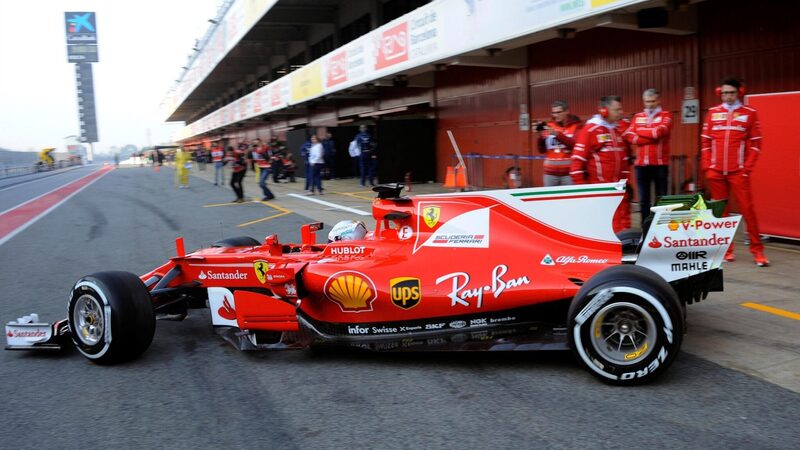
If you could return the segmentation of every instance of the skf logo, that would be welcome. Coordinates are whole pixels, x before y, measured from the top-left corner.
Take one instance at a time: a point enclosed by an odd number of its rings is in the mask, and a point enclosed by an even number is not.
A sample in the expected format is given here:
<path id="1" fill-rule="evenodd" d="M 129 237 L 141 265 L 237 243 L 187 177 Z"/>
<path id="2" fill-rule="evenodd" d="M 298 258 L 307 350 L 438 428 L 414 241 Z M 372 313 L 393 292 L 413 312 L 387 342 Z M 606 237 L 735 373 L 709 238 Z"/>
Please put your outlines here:
<path id="1" fill-rule="evenodd" d="M 262 260 L 254 261 L 254 270 L 256 274 L 257 278 L 262 284 L 266 283 L 267 277 L 267 273 L 270 267 L 268 262 Z"/>
<path id="2" fill-rule="evenodd" d="M 390 286 L 391 299 L 395 306 L 407 310 L 419 304 L 421 297 L 421 293 L 420 280 L 416 278 L 402 277 L 390 279 Z"/>
<path id="3" fill-rule="evenodd" d="M 371 311 L 373 302 L 377 296 L 377 291 L 373 282 L 367 277 L 359 272 L 351 271 L 343 271 L 335 274 L 328 279 L 324 287 L 324 292 L 327 298 L 339 305 L 343 312 L 352 312 Z"/>
<path id="4" fill-rule="evenodd" d="M 440 217 L 440 206 L 428 206 L 423 209 L 423 218 L 426 224 L 429 228 L 433 228 L 438 222 Z"/>

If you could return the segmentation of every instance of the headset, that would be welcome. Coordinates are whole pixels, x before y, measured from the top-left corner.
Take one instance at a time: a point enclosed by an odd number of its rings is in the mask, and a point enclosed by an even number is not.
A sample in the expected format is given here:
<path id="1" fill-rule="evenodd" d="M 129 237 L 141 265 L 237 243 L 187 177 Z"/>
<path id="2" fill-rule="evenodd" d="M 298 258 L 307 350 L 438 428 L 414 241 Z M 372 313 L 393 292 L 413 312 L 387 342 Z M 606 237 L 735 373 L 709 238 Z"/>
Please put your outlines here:
<path id="1" fill-rule="evenodd" d="M 598 110 L 601 117 L 603 118 L 607 118 L 609 115 L 609 111 L 607 107 L 600 107 Z"/>
<path id="2" fill-rule="evenodd" d="M 746 92 L 746 90 L 744 84 L 741 84 L 739 88 L 738 89 L 738 97 L 743 98 Z M 718 97 L 721 97 L 722 93 L 722 90 L 721 86 L 719 86 L 715 88 L 715 92 Z"/>

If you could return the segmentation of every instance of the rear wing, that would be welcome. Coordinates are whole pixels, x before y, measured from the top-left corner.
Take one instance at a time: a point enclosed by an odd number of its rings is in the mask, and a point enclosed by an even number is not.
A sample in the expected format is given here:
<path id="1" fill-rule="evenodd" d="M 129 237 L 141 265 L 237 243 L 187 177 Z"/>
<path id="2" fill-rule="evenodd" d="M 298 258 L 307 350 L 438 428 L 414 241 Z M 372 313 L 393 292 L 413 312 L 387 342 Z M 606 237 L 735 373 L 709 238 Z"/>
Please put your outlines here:
<path id="1" fill-rule="evenodd" d="M 681 205 L 669 205 L 653 207 L 654 216 L 646 236 L 642 240 L 636 264 L 653 270 L 669 282 L 683 279 L 720 268 L 725 254 L 733 242 L 734 236 L 741 221 L 741 215 L 733 215 L 726 217 L 716 217 L 711 209 L 685 210 L 674 210 Z"/>

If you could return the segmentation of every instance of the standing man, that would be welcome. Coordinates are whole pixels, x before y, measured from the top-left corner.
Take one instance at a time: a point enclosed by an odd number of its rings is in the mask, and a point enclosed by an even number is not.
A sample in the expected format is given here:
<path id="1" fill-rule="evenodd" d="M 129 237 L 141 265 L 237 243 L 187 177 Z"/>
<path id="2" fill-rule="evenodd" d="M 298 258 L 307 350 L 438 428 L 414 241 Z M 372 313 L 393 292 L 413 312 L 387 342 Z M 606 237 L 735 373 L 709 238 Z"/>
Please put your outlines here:
<path id="1" fill-rule="evenodd" d="M 315 188 L 321 196 L 323 192 L 321 177 L 322 170 L 325 164 L 324 157 L 324 151 L 323 146 L 316 135 L 311 135 L 311 147 L 309 151 L 309 163 L 312 169 L 311 188 L 309 195 L 313 195 Z"/>
<path id="2" fill-rule="evenodd" d="M 253 144 L 252 156 L 256 167 L 258 167 L 259 173 L 259 179 L 258 184 L 261 188 L 263 194 L 262 201 L 268 201 L 276 198 L 270 190 L 267 185 L 267 180 L 271 171 L 271 167 L 269 159 L 269 154 L 267 146 L 261 144 L 261 140 L 256 140 Z"/>
<path id="3" fill-rule="evenodd" d="M 568 102 L 561 100 L 557 100 L 551 104 L 551 114 L 552 120 L 546 123 L 539 123 L 536 130 L 539 132 L 538 143 L 539 152 L 547 155 L 544 164 L 544 186 L 572 185 L 572 180 L 570 173 L 571 155 L 575 142 L 575 137 L 583 124 L 577 116 L 570 114 Z"/>
<path id="4" fill-rule="evenodd" d="M 214 176 L 214 185 L 221 185 L 224 183 L 224 179 L 223 168 L 225 164 L 224 157 L 224 150 L 221 144 L 219 144 L 213 147 L 212 146 L 211 156 L 215 171 Z"/>
<path id="5" fill-rule="evenodd" d="M 717 89 L 717 94 L 721 96 L 722 104 L 709 109 L 703 128 L 701 154 L 701 168 L 705 175 L 712 199 L 719 200 L 728 200 L 731 191 L 736 199 L 746 223 L 750 241 L 750 251 L 753 255 L 755 264 L 760 267 L 768 266 L 770 262 L 765 256 L 753 203 L 750 182 L 750 174 L 754 168 L 761 149 L 761 131 L 756 109 L 741 104 L 740 97 L 744 96 L 744 87 L 738 79 L 729 78 L 722 81 Z M 725 256 L 726 261 L 731 262 L 735 260 L 732 244 Z M 728 214 L 728 205 L 724 213 Z"/>
<path id="6" fill-rule="evenodd" d="M 360 181 L 360 186 L 365 187 L 368 180 L 371 186 L 375 186 L 375 171 L 377 161 L 375 151 L 376 144 L 373 138 L 369 132 L 366 125 L 361 125 L 358 133 L 355 138 L 360 151 L 359 160 L 359 167 L 361 176 Z"/>
<path id="7" fill-rule="evenodd" d="M 309 157 L 310 151 L 312 144 L 310 136 L 304 143 L 301 147 L 300 152 L 300 156 L 303 158 L 305 175 L 305 191 L 310 191 L 312 184 L 312 167 L 309 161 Z"/>
<path id="8" fill-rule="evenodd" d="M 629 178 L 630 173 L 627 149 L 620 133 L 617 129 L 617 123 L 622 117 L 623 111 L 620 96 L 605 96 L 600 99 L 598 113 L 585 123 L 578 135 L 572 156 L 570 174 L 575 184 L 616 182 L 620 180 Z M 630 228 L 630 202 L 627 192 L 614 216 L 612 225 L 615 233 Z"/>
<path id="9" fill-rule="evenodd" d="M 324 159 L 325 167 L 327 170 L 327 174 L 326 179 L 331 179 L 335 178 L 335 156 L 336 152 L 335 143 L 332 136 L 331 132 L 326 132 L 325 137 L 322 142 L 324 154 Z"/>
<path id="10" fill-rule="evenodd" d="M 353 168 L 353 172 L 356 178 L 360 178 L 360 172 L 359 168 L 360 164 L 360 148 L 357 140 L 354 136 L 354 139 L 349 143 L 348 150 L 349 155 L 351 158 Z"/>
<path id="11" fill-rule="evenodd" d="M 640 204 L 641 224 L 649 216 L 651 204 L 651 185 L 655 184 L 656 198 L 667 194 L 668 171 L 670 159 L 670 150 L 669 143 L 673 120 L 671 112 L 663 111 L 660 105 L 660 92 L 653 88 L 643 91 L 644 110 L 634 115 L 632 122 L 623 136 L 626 141 L 637 148 L 635 166 Z"/>
<path id="12" fill-rule="evenodd" d="M 178 147 L 175 157 L 176 173 L 176 185 L 180 188 L 188 188 L 189 178 L 189 169 L 191 157 L 187 151 L 182 147 Z"/>
<path id="13" fill-rule="evenodd" d="M 244 148 L 238 148 L 234 151 L 232 147 L 229 147 L 230 151 L 230 157 L 232 164 L 232 175 L 230 184 L 236 195 L 236 199 L 232 203 L 244 203 L 244 191 L 242 182 L 247 170 L 247 162 Z"/>

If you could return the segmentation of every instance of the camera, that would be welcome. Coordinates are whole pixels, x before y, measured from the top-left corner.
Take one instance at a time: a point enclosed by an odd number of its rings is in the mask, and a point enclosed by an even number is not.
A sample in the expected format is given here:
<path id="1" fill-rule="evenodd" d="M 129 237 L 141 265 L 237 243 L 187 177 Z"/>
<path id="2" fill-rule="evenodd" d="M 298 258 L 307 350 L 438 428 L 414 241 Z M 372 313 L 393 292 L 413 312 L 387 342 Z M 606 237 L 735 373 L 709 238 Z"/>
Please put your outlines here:
<path id="1" fill-rule="evenodd" d="M 538 122 L 535 126 L 536 133 L 537 132 L 541 132 L 546 129 L 546 125 L 545 122 Z"/>

